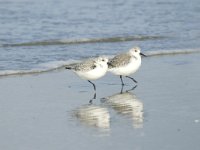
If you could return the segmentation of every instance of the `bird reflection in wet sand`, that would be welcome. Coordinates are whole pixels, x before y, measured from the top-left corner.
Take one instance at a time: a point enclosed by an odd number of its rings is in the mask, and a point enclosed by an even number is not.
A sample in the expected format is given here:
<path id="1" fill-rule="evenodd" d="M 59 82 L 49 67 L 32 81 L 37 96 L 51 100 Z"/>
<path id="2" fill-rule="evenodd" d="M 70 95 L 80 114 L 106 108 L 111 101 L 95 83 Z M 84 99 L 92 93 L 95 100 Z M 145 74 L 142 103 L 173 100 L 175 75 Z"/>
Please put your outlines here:
<path id="1" fill-rule="evenodd" d="M 131 119 L 133 122 L 133 127 L 136 128 L 142 128 L 143 126 L 143 104 L 133 93 L 129 92 L 125 92 L 121 93 L 118 93 L 111 96 L 106 97 L 101 99 L 101 102 L 107 105 L 112 107 L 115 111 L 119 113 L 119 114 L 126 115 L 131 118 Z"/>
<path id="2" fill-rule="evenodd" d="M 87 125 L 96 127 L 102 129 L 109 129 L 110 127 L 110 115 L 107 109 L 107 108 L 102 107 L 100 106 L 96 106 L 92 104 L 93 105 L 85 105 L 80 107 L 75 110 L 74 111 L 74 116 L 83 123 Z"/>

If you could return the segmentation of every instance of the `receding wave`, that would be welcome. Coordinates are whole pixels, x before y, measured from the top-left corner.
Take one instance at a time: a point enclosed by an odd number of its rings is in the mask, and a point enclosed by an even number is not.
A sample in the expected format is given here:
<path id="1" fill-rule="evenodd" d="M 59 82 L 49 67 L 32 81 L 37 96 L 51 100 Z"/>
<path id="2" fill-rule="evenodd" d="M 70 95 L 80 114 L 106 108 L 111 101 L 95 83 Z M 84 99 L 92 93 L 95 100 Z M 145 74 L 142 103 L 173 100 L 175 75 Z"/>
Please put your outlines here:
<path id="1" fill-rule="evenodd" d="M 195 48 L 197 49 L 180 49 L 168 50 L 164 50 L 152 51 L 148 51 L 147 50 L 146 55 L 150 57 L 151 56 L 155 56 L 170 55 L 184 54 L 199 53 L 200 53 L 200 48 Z"/>
<path id="2" fill-rule="evenodd" d="M 69 60 L 67 61 L 54 61 L 41 64 L 38 65 L 38 68 L 37 68 L 30 70 L 4 70 L 0 71 L 0 77 L 16 75 L 21 75 L 38 74 L 48 72 L 60 69 L 64 69 L 64 67 L 68 64 L 76 62 L 78 62 L 78 60 Z M 172 55 L 183 54 L 200 53 L 200 48 L 196 48 L 198 49 L 185 49 L 167 50 L 149 51 L 143 52 L 147 55 L 147 59 L 149 57 L 157 56 Z M 112 58 L 113 56 L 109 55 L 108 58 Z M 146 57 L 142 58 L 145 59 L 145 58 Z"/>
<path id="3" fill-rule="evenodd" d="M 73 60 L 70 60 L 66 61 L 55 61 L 39 64 L 37 68 L 29 70 L 4 70 L 0 71 L 0 77 L 8 76 L 21 75 L 25 75 L 38 74 L 52 71 L 56 70 L 61 69 L 66 65 L 72 63 L 77 62 L 79 61 Z"/>
<path id="4" fill-rule="evenodd" d="M 40 41 L 30 42 L 21 43 L 9 44 L 4 44 L 0 46 L 5 47 L 10 47 L 27 46 L 40 46 L 57 45 L 64 45 L 77 44 L 94 43 L 106 43 L 117 42 L 134 41 L 140 41 L 151 40 L 155 40 L 159 39 L 168 38 L 164 36 L 152 36 L 138 35 L 136 36 L 123 36 L 116 37 L 98 38 L 91 38 L 73 39 L 67 39 L 49 40 Z"/>

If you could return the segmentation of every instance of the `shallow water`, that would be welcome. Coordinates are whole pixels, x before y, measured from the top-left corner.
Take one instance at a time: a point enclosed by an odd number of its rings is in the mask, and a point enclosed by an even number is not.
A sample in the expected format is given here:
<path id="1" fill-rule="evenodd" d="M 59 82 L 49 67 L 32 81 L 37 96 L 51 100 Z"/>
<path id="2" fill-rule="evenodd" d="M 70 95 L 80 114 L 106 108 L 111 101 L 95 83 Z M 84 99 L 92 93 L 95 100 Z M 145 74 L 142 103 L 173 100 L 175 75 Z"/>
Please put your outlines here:
<path id="1" fill-rule="evenodd" d="M 129 0 L 125 1 L 121 0 L 109 1 L 105 0 L 99 1 L 83 0 L 85 1 L 45 0 L 37 0 L 33 1 L 27 0 L 0 0 L 0 73 L 1 75 L 19 72 L 35 70 L 38 71 L 59 67 L 70 62 L 70 60 L 76 60 L 99 55 L 113 55 L 121 51 L 125 51 L 136 45 L 140 45 L 143 51 L 153 51 L 172 50 L 176 49 L 181 50 L 189 49 L 191 50 L 200 48 L 200 32 L 199 28 L 200 24 L 200 0 L 189 1 L 185 0 L 173 0 L 169 1 L 155 0 L 142 2 L 138 0 Z"/>
<path id="2" fill-rule="evenodd" d="M 89 102 L 93 97 L 93 88 L 90 84 L 74 75 L 74 73 L 62 70 L 55 72 L 37 75 L 7 77 L 0 80 L 0 133 L 0 149 L 9 150 L 13 149 L 46 150 L 62 150 L 71 149 L 75 150 L 84 149 L 93 150 L 112 149 L 110 150 L 132 149 L 147 150 L 151 149 L 158 150 L 178 150 L 176 149 L 186 150 L 190 149 L 199 150 L 200 128 L 200 112 L 199 93 L 200 89 L 199 80 L 199 74 L 200 54 L 191 54 L 187 55 L 166 56 L 158 57 L 150 57 L 143 60 L 143 64 L 140 69 L 134 76 L 138 82 L 138 86 L 132 91 L 126 92 L 126 90 L 131 89 L 135 84 L 128 79 L 124 79 L 125 85 L 121 95 L 121 85 L 119 77 L 108 74 L 102 79 L 95 81 L 97 88 L 97 97 L 90 104 Z"/>

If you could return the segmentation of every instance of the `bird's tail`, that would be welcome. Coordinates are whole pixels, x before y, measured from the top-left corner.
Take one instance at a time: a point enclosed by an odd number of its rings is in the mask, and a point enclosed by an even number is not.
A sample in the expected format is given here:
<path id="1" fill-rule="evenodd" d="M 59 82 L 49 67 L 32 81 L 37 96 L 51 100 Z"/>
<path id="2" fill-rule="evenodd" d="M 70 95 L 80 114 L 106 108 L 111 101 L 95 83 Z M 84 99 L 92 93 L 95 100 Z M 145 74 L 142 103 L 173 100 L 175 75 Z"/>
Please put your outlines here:
<path id="1" fill-rule="evenodd" d="M 65 66 L 65 69 L 70 69 L 68 70 L 75 69 L 76 65 L 76 63 L 72 64 L 70 64 Z"/>

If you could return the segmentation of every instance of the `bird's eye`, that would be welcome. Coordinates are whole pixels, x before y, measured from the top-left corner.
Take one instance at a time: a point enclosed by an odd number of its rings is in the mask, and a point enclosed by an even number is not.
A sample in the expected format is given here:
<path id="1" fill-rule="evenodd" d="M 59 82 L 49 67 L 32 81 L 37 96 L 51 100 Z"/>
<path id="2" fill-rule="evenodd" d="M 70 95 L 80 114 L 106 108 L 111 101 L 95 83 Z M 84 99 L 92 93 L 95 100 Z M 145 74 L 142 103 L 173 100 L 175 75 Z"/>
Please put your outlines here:
<path id="1" fill-rule="evenodd" d="M 138 50 L 135 50 L 135 52 L 138 52 Z"/>
<path id="2" fill-rule="evenodd" d="M 102 59 L 102 61 L 105 61 L 105 59 Z"/>

